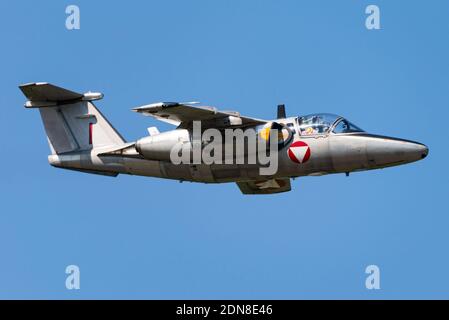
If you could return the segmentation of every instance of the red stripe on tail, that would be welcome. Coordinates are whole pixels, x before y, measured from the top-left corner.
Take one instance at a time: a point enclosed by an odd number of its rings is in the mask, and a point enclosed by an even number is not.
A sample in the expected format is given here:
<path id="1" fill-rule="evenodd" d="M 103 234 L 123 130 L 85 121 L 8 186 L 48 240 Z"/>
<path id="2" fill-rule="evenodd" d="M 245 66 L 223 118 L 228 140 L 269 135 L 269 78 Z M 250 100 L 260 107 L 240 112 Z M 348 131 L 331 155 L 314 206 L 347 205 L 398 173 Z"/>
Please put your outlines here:
<path id="1" fill-rule="evenodd" d="M 93 123 L 89 123 L 89 144 L 92 145 L 93 143 Z"/>

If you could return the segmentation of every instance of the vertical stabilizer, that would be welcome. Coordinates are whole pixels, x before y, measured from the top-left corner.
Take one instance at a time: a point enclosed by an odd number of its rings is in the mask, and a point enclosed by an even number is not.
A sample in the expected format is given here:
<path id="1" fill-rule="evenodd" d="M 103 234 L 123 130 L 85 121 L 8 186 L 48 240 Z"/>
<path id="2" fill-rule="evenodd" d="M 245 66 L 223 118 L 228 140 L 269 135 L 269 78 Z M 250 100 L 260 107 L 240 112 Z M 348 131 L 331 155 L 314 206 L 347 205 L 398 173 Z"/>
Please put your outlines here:
<path id="1" fill-rule="evenodd" d="M 120 145 L 126 142 L 122 137 L 95 106 L 92 101 L 101 99 L 104 96 L 100 93 L 90 93 L 82 94 L 74 92 L 46 83 L 30 83 L 19 87 L 28 99 L 25 106 L 28 108 L 39 108 L 40 113 L 42 118 L 52 154 L 59 154 L 71 152 L 84 151 L 99 147 Z"/>

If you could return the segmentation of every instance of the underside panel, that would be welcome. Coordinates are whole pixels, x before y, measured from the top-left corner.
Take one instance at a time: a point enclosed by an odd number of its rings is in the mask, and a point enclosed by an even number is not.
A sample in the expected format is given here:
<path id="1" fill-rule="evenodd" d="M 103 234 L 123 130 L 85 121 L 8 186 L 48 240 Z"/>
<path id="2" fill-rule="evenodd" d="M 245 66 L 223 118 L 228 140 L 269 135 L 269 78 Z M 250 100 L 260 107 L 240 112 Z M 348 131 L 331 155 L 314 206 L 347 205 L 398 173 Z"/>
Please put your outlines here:
<path id="1" fill-rule="evenodd" d="M 287 192 L 291 191 L 291 186 L 290 179 L 273 179 L 269 180 L 254 181 L 242 182 L 237 182 L 237 184 L 243 194 L 275 194 L 280 193 Z"/>

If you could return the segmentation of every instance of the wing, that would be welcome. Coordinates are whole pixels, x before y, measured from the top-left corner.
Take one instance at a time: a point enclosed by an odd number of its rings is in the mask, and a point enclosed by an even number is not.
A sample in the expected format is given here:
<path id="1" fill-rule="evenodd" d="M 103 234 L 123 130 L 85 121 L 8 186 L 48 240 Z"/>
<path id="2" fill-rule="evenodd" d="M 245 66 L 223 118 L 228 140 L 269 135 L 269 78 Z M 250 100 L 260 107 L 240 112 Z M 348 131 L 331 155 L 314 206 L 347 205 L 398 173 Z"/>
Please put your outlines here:
<path id="1" fill-rule="evenodd" d="M 237 184 L 243 194 L 273 194 L 291 191 L 291 186 L 290 179 L 286 178 L 281 179 L 276 179 L 257 181 L 241 182 L 237 182 Z"/>
<path id="2" fill-rule="evenodd" d="M 194 106 L 195 102 L 188 103 L 168 102 L 162 102 L 139 107 L 132 110 L 146 116 L 150 116 L 162 121 L 185 128 L 190 127 L 193 121 L 201 121 L 202 127 L 218 127 L 216 128 L 232 126 L 241 127 L 268 123 L 267 121 L 258 119 L 241 116 L 238 112 L 228 111 L 218 111 L 215 107 L 199 106 Z"/>

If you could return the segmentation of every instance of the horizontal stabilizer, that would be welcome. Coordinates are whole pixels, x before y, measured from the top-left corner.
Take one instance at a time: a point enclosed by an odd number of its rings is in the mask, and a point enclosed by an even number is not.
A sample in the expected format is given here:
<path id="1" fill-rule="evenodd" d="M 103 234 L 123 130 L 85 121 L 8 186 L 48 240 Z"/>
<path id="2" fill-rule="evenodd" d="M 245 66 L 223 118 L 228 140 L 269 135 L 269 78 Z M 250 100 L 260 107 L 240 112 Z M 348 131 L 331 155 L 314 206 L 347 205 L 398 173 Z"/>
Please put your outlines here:
<path id="1" fill-rule="evenodd" d="M 19 87 L 27 98 L 31 101 L 46 101 L 55 102 L 73 100 L 81 99 L 83 96 L 83 94 L 78 93 L 62 88 L 53 85 L 48 83 L 29 83 L 31 84 L 26 84 Z"/>
<path id="2" fill-rule="evenodd" d="M 135 143 L 126 143 L 103 151 L 98 154 L 98 156 L 120 156 L 137 157 L 141 157 L 139 153 L 137 152 L 135 147 Z"/>
<path id="3" fill-rule="evenodd" d="M 89 101 L 98 100 L 103 98 L 103 94 L 90 92 L 83 94 L 75 92 L 44 82 L 38 83 L 30 83 L 19 86 L 20 89 L 27 98 L 28 100 L 26 107 L 31 108 L 37 108 L 49 106 L 56 106 L 56 105 L 72 103 L 80 101 Z"/>

